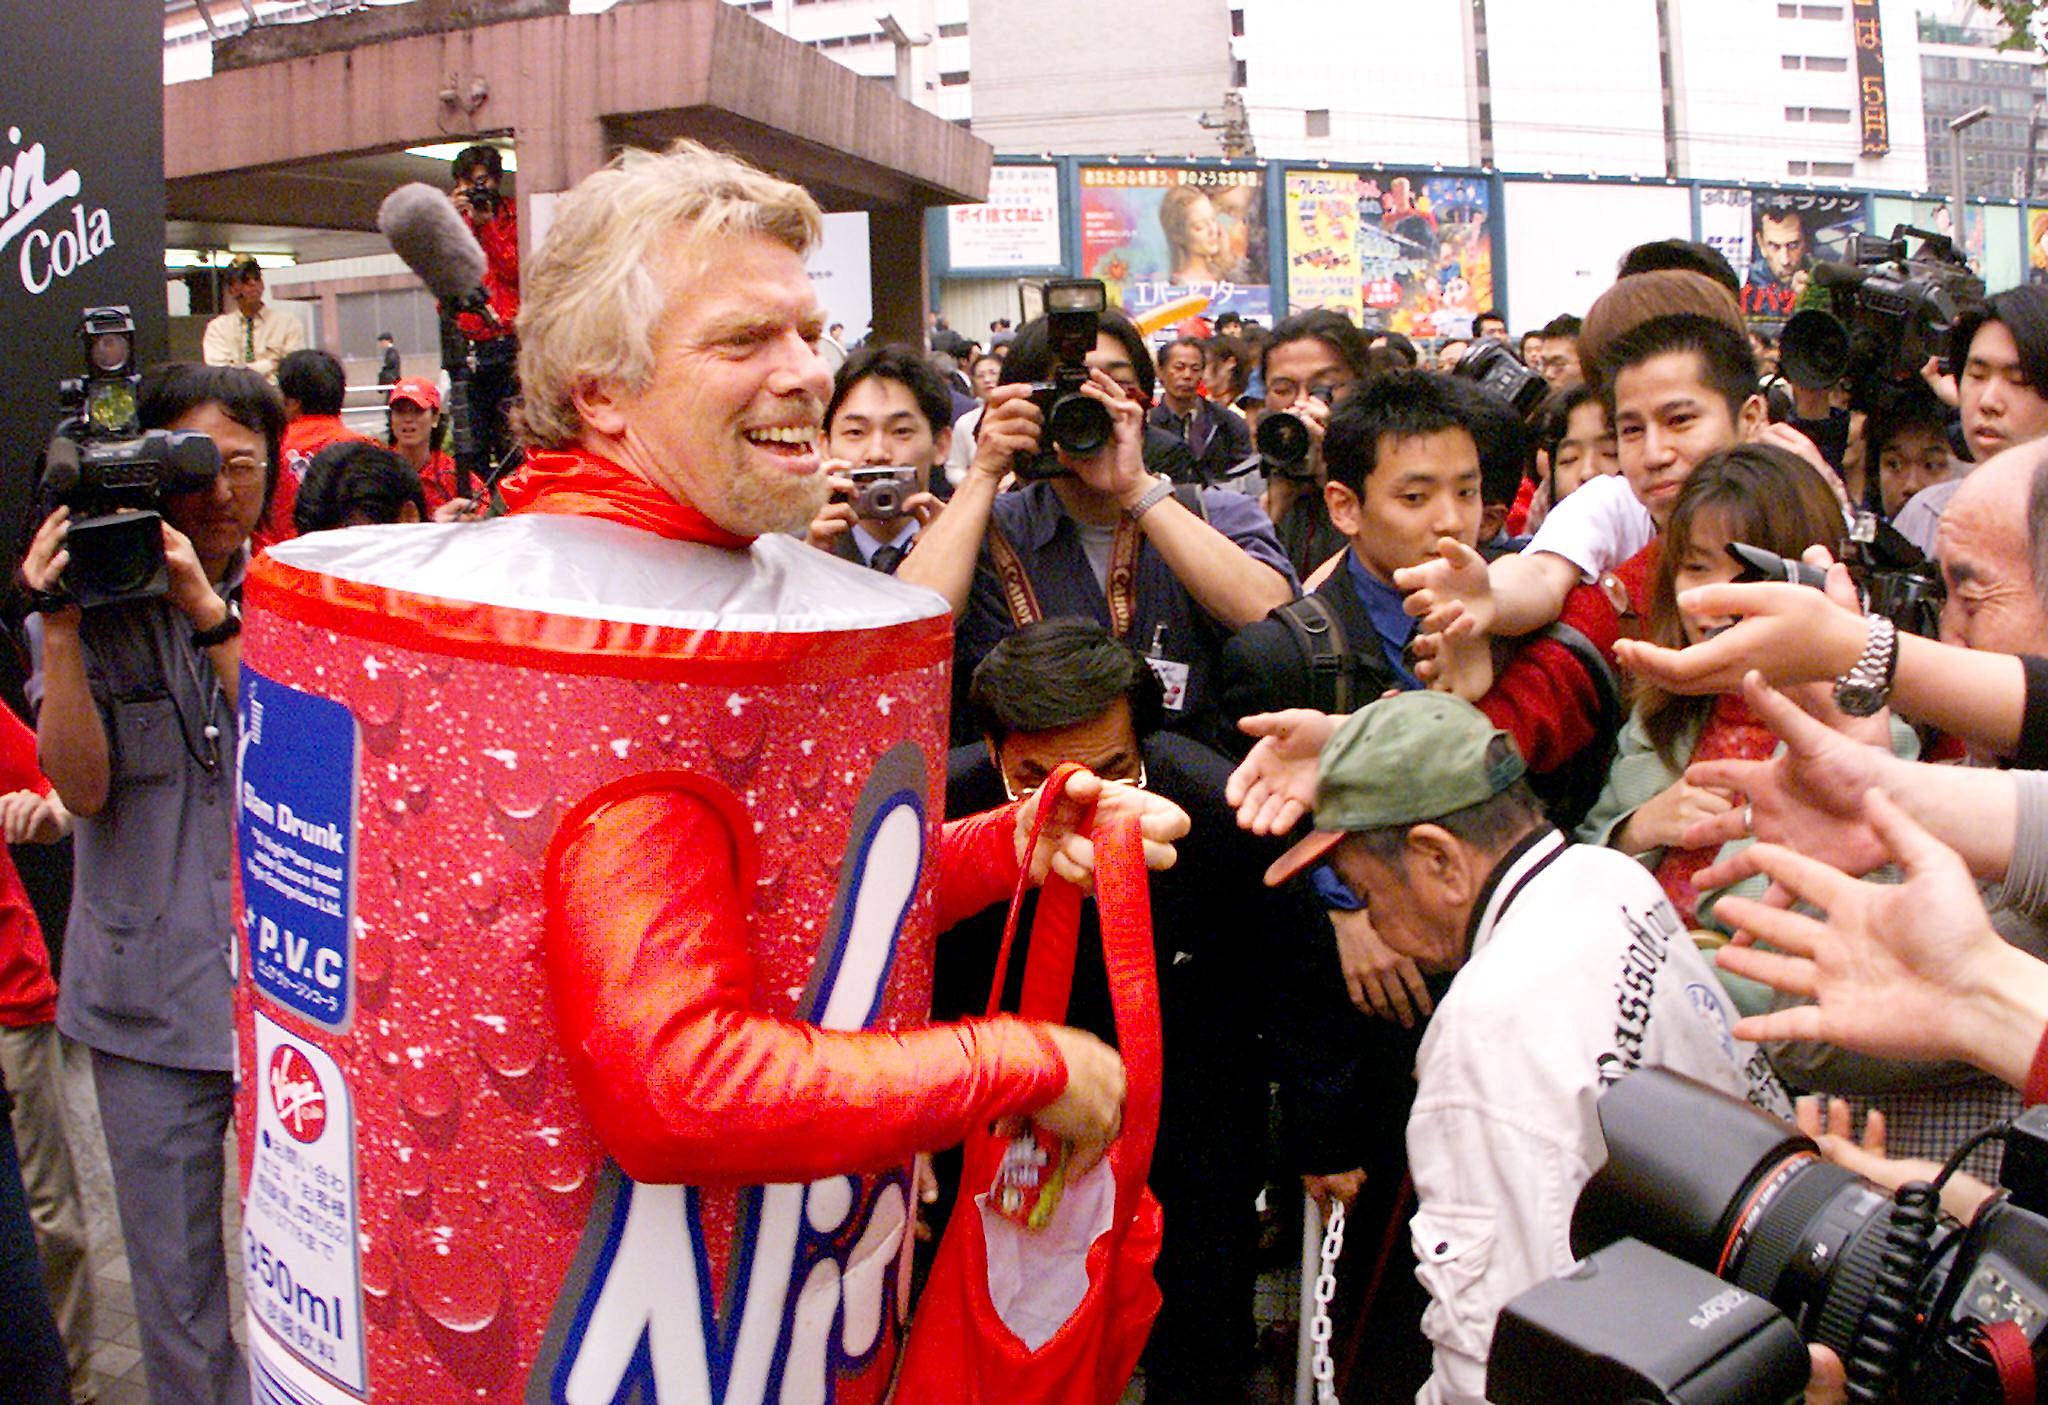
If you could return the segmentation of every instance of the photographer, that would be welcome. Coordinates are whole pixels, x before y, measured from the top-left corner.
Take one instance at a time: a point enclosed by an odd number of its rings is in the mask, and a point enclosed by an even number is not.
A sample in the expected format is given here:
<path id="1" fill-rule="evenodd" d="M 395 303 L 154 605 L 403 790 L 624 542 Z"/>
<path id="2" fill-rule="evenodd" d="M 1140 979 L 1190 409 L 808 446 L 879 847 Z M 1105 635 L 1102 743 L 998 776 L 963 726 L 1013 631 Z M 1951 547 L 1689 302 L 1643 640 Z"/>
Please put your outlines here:
<path id="1" fill-rule="evenodd" d="M 1367 375 L 1368 351 L 1364 336 L 1344 314 L 1320 308 L 1285 318 L 1276 326 L 1259 362 L 1265 397 L 1253 426 L 1255 432 L 1270 416 L 1291 414 L 1305 430 L 1305 454 L 1292 464 L 1265 463 L 1266 487 L 1263 503 L 1295 573 L 1304 578 L 1347 546 L 1344 534 L 1332 523 L 1324 498 L 1323 438 L 1334 398 Z M 1262 454 L 1271 434 L 1260 435 Z"/>
<path id="2" fill-rule="evenodd" d="M 1030 385 L 1053 376 L 1055 357 L 1047 318 L 1035 319 L 1020 329 L 982 424 L 970 473 L 898 573 L 898 578 L 936 590 L 951 603 L 956 617 L 955 691 L 997 643 L 1037 619 L 1066 615 L 1095 619 L 1143 654 L 1166 688 L 1168 729 L 1220 738 L 1223 727 L 1211 684 L 1215 658 L 1228 634 L 1293 596 L 1294 581 L 1270 524 L 1252 501 L 1236 492 L 1181 487 L 1149 471 L 1143 458 L 1144 411 L 1104 365 L 1130 366 L 1122 314 L 1105 310 L 1078 394 L 1104 406 L 1114 429 L 1110 440 L 1089 456 L 1041 451 L 1042 413 Z M 997 488 L 1014 467 L 1043 476 L 999 497 Z M 956 737 L 974 735 L 956 711 Z"/>
<path id="3" fill-rule="evenodd" d="M 946 421 L 951 404 L 943 381 L 922 357 L 904 346 L 870 346 L 854 351 L 835 373 L 833 393 L 825 412 L 826 466 L 833 494 L 805 532 L 809 544 L 857 564 L 893 575 L 942 505 L 929 490 L 932 472 L 945 462 L 955 432 Z"/>
<path id="4" fill-rule="evenodd" d="M 516 201 L 502 193 L 503 159 L 497 147 L 480 144 L 462 150 L 453 164 L 454 189 L 450 199 L 477 238 L 486 256 L 485 290 L 489 300 L 489 315 L 468 311 L 457 316 L 457 327 L 470 344 L 474 365 L 469 375 L 468 405 L 474 450 L 469 468 L 472 479 L 486 483 L 515 447 L 507 416 L 508 403 L 518 395 L 518 340 L 514 329 L 520 307 L 519 238 Z"/>
<path id="5" fill-rule="evenodd" d="M 201 432 L 215 441 L 222 465 L 210 486 L 164 498 L 162 534 L 170 581 L 166 596 L 92 609 L 58 604 L 30 623 L 41 762 L 75 822 L 76 872 L 58 1014 L 59 1031 L 90 1049 L 135 1298 L 142 1354 L 156 1398 L 211 1402 L 246 1401 L 248 1381 L 231 1334 L 219 1204 L 225 1175 L 222 1140 L 232 1107 L 232 821 L 240 618 L 235 608 L 250 538 L 275 486 L 285 418 L 277 396 L 254 372 L 179 363 L 145 375 L 138 394 L 140 427 Z M 70 510 L 59 506 L 38 529 L 22 567 L 28 586 L 62 601 Z"/>

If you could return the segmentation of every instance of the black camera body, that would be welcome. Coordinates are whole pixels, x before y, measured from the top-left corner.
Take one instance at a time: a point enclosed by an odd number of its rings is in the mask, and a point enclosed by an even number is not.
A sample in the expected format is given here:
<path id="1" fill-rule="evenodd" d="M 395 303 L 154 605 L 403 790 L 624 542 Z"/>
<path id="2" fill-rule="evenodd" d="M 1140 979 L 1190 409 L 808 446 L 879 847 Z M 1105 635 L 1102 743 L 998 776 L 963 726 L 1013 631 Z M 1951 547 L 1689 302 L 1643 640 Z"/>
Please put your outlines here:
<path id="1" fill-rule="evenodd" d="M 1899 630 L 1931 638 L 1938 637 L 1946 587 L 1937 563 L 1926 558 L 1915 545 L 1875 512 L 1865 509 L 1855 512 L 1842 556 L 1867 610 L 1890 619 Z M 1774 580 L 1823 588 L 1826 573 L 1745 543 L 1728 543 L 1726 550 L 1743 567 L 1738 582 Z"/>
<path id="2" fill-rule="evenodd" d="M 1298 481 L 1310 481 L 1314 475 L 1309 467 L 1313 442 L 1305 420 L 1291 409 L 1261 415 L 1255 433 L 1255 446 L 1263 467 L 1269 474 Z M 1329 408 L 1337 392 L 1330 384 L 1318 383 L 1308 387 L 1307 397 Z"/>
<path id="3" fill-rule="evenodd" d="M 1993 1327 L 2041 1360 L 2048 1344 L 2048 1231 L 2040 1169 L 2048 1152 L 2048 1107 L 2024 1112 L 2006 1133 L 2009 1160 L 2002 1191 L 1965 1229 L 1941 1217 L 1934 1187 L 1911 1182 L 1894 1196 L 1819 1157 L 1815 1143 L 1737 1099 L 1664 1069 L 1641 1069 L 1618 1082 L 1598 1108 L 1609 1158 L 1581 1192 L 1572 1223 L 1571 1247 L 1585 1262 L 1513 1300 L 1501 1313 L 1489 1358 L 1487 1396 L 1498 1405 L 1555 1400 L 1557 1381 L 1573 1381 L 1579 1405 L 1661 1400 L 1699 1405 L 1781 1405 L 1806 1378 L 1805 1341 L 1829 1346 L 1847 1365 L 1853 1398 L 1878 1399 L 1890 1387 L 1901 1402 L 1999 1402 L 2005 1398 L 1984 1334 Z"/>
<path id="4" fill-rule="evenodd" d="M 849 470 L 848 476 L 855 486 L 850 500 L 857 517 L 867 520 L 890 521 L 905 515 L 907 499 L 917 491 L 915 469 L 884 466 Z"/>
<path id="5" fill-rule="evenodd" d="M 1451 372 L 1454 376 L 1472 381 L 1504 400 L 1525 420 L 1541 405 L 1549 392 L 1549 384 L 1542 375 L 1522 362 L 1500 341 L 1488 338 L 1473 343 Z"/>
<path id="6" fill-rule="evenodd" d="M 1091 379 L 1085 358 L 1095 350 L 1100 330 L 1100 315 L 1107 307 L 1106 284 L 1094 279 L 1055 279 L 1045 283 L 1044 300 L 1052 372 L 1048 380 L 1029 383 L 1031 398 L 1043 414 L 1040 452 L 1027 461 L 1021 455 L 1014 466 L 1018 477 L 1026 479 L 1053 478 L 1067 473 L 1052 450 L 1085 457 L 1099 451 L 1114 438 L 1114 425 L 1106 405 L 1080 391 Z"/>
<path id="7" fill-rule="evenodd" d="M 97 608 L 165 595 L 170 584 L 161 531 L 161 504 L 167 495 L 210 487 L 220 470 L 218 447 L 204 433 L 139 429 L 132 321 L 126 306 L 88 308 L 82 314 L 80 332 L 85 352 L 85 376 L 59 382 L 59 401 L 69 413 L 44 452 L 37 494 L 43 517 L 61 504 L 72 509 L 64 546 L 70 556 L 55 603 Z"/>
<path id="8" fill-rule="evenodd" d="M 1961 307 L 1984 298 L 1985 287 L 1945 235 L 1899 224 L 1888 240 L 1869 235 L 1850 236 L 1847 263 L 1818 263 L 1811 272 L 1815 282 L 1829 290 L 1832 312 L 1810 307 L 1795 314 L 1783 327 L 1779 365 L 1793 384 L 1816 390 L 1849 379 L 1852 405 L 1864 409 L 1887 387 L 1911 382 L 1930 358 L 1947 355 L 1949 335 Z M 1920 238 L 1920 248 L 1908 257 L 1907 236 Z"/>

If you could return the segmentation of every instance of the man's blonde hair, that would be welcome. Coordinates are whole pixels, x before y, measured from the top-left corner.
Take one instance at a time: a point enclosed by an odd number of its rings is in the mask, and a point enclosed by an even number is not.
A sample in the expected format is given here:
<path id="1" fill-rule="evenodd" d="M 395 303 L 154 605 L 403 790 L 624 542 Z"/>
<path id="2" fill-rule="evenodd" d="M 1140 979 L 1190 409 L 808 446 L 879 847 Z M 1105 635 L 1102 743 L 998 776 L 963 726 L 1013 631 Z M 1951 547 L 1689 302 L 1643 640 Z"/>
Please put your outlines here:
<path id="1" fill-rule="evenodd" d="M 691 140 L 680 140 L 661 153 L 629 149 L 562 196 L 546 239 L 522 274 L 519 368 L 523 400 L 517 415 L 524 438 L 539 448 L 563 448 L 580 438 L 584 428 L 573 399 L 580 386 L 612 381 L 630 394 L 646 388 L 655 371 L 651 336 L 666 310 L 657 273 L 661 259 L 677 256 L 673 237 L 681 232 L 686 250 L 717 236 L 766 236 L 806 256 L 822 236 L 822 211 L 806 190 Z"/>

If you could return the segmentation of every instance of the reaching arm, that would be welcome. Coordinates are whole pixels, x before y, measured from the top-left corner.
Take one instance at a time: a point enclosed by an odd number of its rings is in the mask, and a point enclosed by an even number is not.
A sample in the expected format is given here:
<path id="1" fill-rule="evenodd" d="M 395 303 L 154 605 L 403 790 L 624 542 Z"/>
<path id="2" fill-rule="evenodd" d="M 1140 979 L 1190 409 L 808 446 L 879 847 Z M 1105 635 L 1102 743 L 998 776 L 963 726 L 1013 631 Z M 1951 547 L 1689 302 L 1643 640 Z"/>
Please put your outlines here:
<path id="1" fill-rule="evenodd" d="M 945 597 L 956 620 L 966 608 L 994 500 L 1016 454 L 1035 452 L 1042 416 L 1025 385 L 1005 385 L 998 388 L 983 415 L 969 469 L 943 511 L 921 533 L 917 546 L 896 570 L 897 579 L 929 588 Z"/>
<path id="2" fill-rule="evenodd" d="M 1249 554 L 1243 548 L 1170 496 L 1151 507 L 1139 521 L 1140 528 L 1199 606 L 1225 627 L 1235 631 L 1265 617 L 1271 610 L 1293 599 L 1293 586 L 1284 574 Z M 1127 507 L 1142 495 L 1142 489 L 1123 504 Z M 1143 482 L 1142 488 L 1150 488 L 1152 480 Z"/>

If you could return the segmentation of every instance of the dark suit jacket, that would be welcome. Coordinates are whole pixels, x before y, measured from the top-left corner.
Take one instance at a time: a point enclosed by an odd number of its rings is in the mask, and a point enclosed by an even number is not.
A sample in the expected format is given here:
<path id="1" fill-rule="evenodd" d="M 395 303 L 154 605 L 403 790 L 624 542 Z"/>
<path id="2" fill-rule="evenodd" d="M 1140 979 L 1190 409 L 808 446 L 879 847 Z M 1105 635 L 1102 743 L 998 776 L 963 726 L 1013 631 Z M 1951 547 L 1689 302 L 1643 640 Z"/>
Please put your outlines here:
<path id="1" fill-rule="evenodd" d="M 1188 444 L 1196 478 L 1188 480 L 1210 485 L 1223 483 L 1227 472 L 1251 454 L 1251 433 L 1245 419 L 1233 410 L 1218 407 L 1202 399 L 1196 409 L 1197 432 L 1182 442 Z M 1179 439 L 1178 420 L 1163 401 L 1151 410 L 1147 420 L 1151 426 Z M 1195 453 L 1193 446 L 1196 439 L 1202 440 L 1201 452 Z"/>

